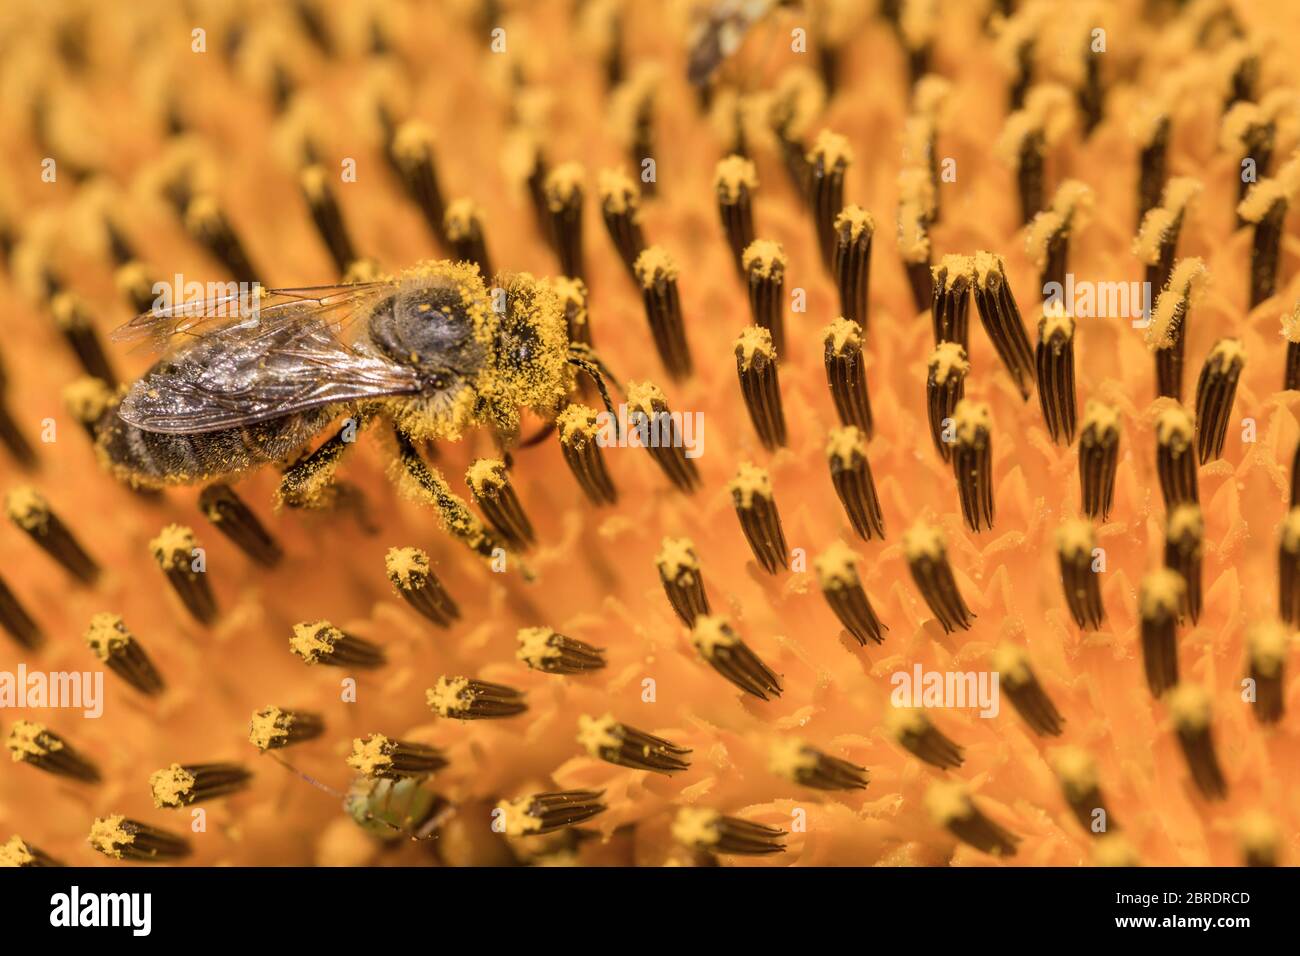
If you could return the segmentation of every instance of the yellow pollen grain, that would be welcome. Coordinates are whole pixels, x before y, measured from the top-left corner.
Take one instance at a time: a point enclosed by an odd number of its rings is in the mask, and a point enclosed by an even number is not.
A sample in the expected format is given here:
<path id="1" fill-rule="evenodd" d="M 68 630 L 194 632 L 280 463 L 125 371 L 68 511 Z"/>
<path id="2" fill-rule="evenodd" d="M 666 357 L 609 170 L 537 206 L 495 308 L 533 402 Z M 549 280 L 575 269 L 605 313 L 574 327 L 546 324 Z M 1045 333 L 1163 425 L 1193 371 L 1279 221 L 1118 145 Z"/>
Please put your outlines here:
<path id="1" fill-rule="evenodd" d="M 43 724 L 18 719 L 11 728 L 9 736 L 6 741 L 6 747 L 10 750 L 13 762 L 21 762 L 30 757 L 40 757 L 63 749 L 64 745 L 58 738 L 50 734 Z"/>
<path id="2" fill-rule="evenodd" d="M 124 858 L 121 847 L 131 845 L 136 838 L 122 826 L 125 818 L 122 814 L 116 814 L 108 817 L 95 819 L 87 841 L 95 848 L 106 855 L 118 859 Z"/>
<path id="3" fill-rule="evenodd" d="M 718 649 L 734 647 L 739 643 L 739 639 L 730 628 L 726 619 L 718 615 L 701 615 L 696 618 L 691 638 L 693 644 L 705 660 L 711 660 Z"/>
<path id="4" fill-rule="evenodd" d="M 469 688 L 469 679 L 464 677 L 452 677 L 442 676 L 434 687 L 426 690 L 426 703 L 430 708 L 443 717 L 448 717 L 463 710 L 469 702 L 463 698 Z"/>
<path id="5" fill-rule="evenodd" d="M 123 265 L 117 269 L 114 275 L 114 283 L 117 290 L 125 296 L 138 289 L 152 290 L 152 284 L 149 279 L 149 275 L 143 263 L 133 260 Z"/>
<path id="6" fill-rule="evenodd" d="M 531 795 L 513 800 L 505 801 L 497 805 L 505 824 L 505 832 L 507 836 L 525 836 L 541 828 L 542 821 L 531 814 L 529 810 L 535 798 Z"/>
<path id="7" fill-rule="evenodd" d="M 763 239 L 756 239 L 745 248 L 742 254 L 742 266 L 746 273 L 764 279 L 783 274 L 787 265 L 787 258 L 782 246 L 774 241 Z"/>
<path id="8" fill-rule="evenodd" d="M 1079 218 L 1090 212 L 1093 206 L 1095 197 L 1092 188 L 1082 181 L 1075 179 L 1067 179 L 1059 185 L 1051 201 L 1050 208 L 1072 222 L 1072 226 L 1079 226 Z"/>
<path id="9" fill-rule="evenodd" d="M 1201 541 L 1204 536 L 1204 524 L 1201 510 L 1197 504 L 1185 503 L 1176 507 L 1169 515 L 1167 525 L 1167 537 L 1173 541 L 1180 541 L 1186 539 Z"/>
<path id="10" fill-rule="evenodd" d="M 1192 177 L 1175 177 L 1167 181 L 1162 191 L 1161 206 L 1177 215 L 1183 213 L 1193 200 L 1205 189 L 1201 181 Z"/>
<path id="11" fill-rule="evenodd" d="M 385 736 L 376 734 L 363 738 L 354 738 L 352 753 L 345 759 L 348 766 L 367 777 L 375 777 L 392 766 L 393 742 Z"/>
<path id="12" fill-rule="evenodd" d="M 62 389 L 62 399 L 65 407 L 75 420 L 84 424 L 92 424 L 98 421 L 107 409 L 113 398 L 113 392 L 101 379 L 84 375 Z"/>
<path id="13" fill-rule="evenodd" d="M 985 289 L 989 288 L 991 283 L 996 280 L 1005 283 L 1005 271 L 1002 256 L 983 250 L 978 250 L 974 257 L 974 270 L 976 282 L 980 287 Z"/>
<path id="14" fill-rule="evenodd" d="M 185 561 L 187 568 L 193 551 L 197 548 L 197 540 L 189 527 L 177 524 L 169 524 L 162 529 L 157 537 L 150 540 L 148 546 L 155 560 L 164 568 L 168 568 L 179 560 Z"/>
<path id="15" fill-rule="evenodd" d="M 1141 617 L 1148 620 L 1160 617 L 1169 617 L 1177 613 L 1184 599 L 1186 591 L 1186 582 L 1178 572 L 1167 568 L 1161 568 L 1147 574 L 1141 581 L 1139 596 L 1139 605 Z"/>
<path id="16" fill-rule="evenodd" d="M 293 635 L 290 641 L 290 650 L 309 664 L 313 664 L 332 654 L 335 643 L 343 637 L 343 632 L 326 620 L 298 623 L 293 626 Z"/>
<path id="17" fill-rule="evenodd" d="M 126 627 L 121 616 L 108 612 L 100 612 L 92 617 L 84 637 L 87 644 L 101 661 L 107 661 L 132 642 L 132 636 Z"/>
<path id="18" fill-rule="evenodd" d="M 1288 343 L 1293 343 L 1300 344 L 1300 303 L 1297 304 L 1289 315 L 1283 315 L 1281 319 L 1282 329 L 1283 336 Z"/>
<path id="19" fill-rule="evenodd" d="M 1245 363 L 1245 352 L 1244 345 L 1240 339 L 1224 338 L 1215 343 L 1206 359 L 1206 365 L 1215 367 L 1221 371 L 1225 371 L 1234 366 L 1239 370 Z"/>
<path id="20" fill-rule="evenodd" d="M 929 377 L 937 385 L 944 385 L 952 374 L 965 376 L 971 368 L 965 350 L 958 342 L 941 342 L 931 354 L 928 360 Z"/>
<path id="21" fill-rule="evenodd" d="M 1107 405 L 1094 399 L 1089 399 L 1086 404 L 1083 419 L 1083 431 L 1092 430 L 1098 439 L 1108 434 L 1118 435 L 1120 423 L 1119 411 L 1116 407 Z"/>
<path id="22" fill-rule="evenodd" d="M 851 204 L 844 207 L 837 215 L 834 222 L 835 231 L 842 236 L 847 235 L 849 242 L 856 242 L 864 233 L 869 237 L 874 234 L 875 228 L 874 219 L 868 211 L 857 205 Z"/>
<path id="23" fill-rule="evenodd" d="M 1258 224 L 1271 214 L 1276 205 L 1280 203 L 1286 206 L 1294 197 L 1298 186 L 1296 167 L 1293 160 L 1281 168 L 1274 177 L 1261 180 L 1254 185 L 1237 207 L 1237 213 L 1246 222 Z"/>
<path id="24" fill-rule="evenodd" d="M 1050 242 L 1068 227 L 1067 216 L 1053 209 L 1038 212 L 1031 221 L 1026 235 L 1025 244 L 1026 252 L 1035 266 L 1041 270 L 1047 264 Z"/>
<path id="25" fill-rule="evenodd" d="M 622 744 L 622 728 L 612 715 L 608 713 L 598 718 L 587 715 L 580 715 L 578 719 L 578 728 L 577 741 L 591 757 L 600 757 L 603 750 L 618 750 Z"/>
<path id="26" fill-rule="evenodd" d="M 1161 411 L 1156 420 L 1156 436 L 1160 445 L 1172 447 L 1176 451 L 1185 447 L 1191 443 L 1194 432 L 1194 424 L 1191 415 L 1180 406 L 1172 406 Z"/>
<path id="27" fill-rule="evenodd" d="M 748 326 L 741 333 L 735 342 L 735 351 L 740 361 L 742 370 L 748 371 L 760 356 L 772 363 L 776 362 L 776 353 L 769 330 L 760 326 Z"/>
<path id="28" fill-rule="evenodd" d="M 806 160 L 811 164 L 821 164 L 826 171 L 839 166 L 846 167 L 852 163 L 854 158 L 853 152 L 847 138 L 828 129 L 824 129 L 817 134 L 813 145 L 806 155 Z"/>
<path id="29" fill-rule="evenodd" d="M 561 441 L 569 445 L 581 444 L 594 440 L 600 430 L 596 411 L 588 406 L 576 403 L 568 405 L 555 419 Z"/>
<path id="30" fill-rule="evenodd" d="M 778 77 L 775 90 L 771 96 L 769 120 L 776 132 L 791 141 L 801 141 L 812 121 L 821 114 L 825 106 L 826 94 L 825 86 L 816 71 L 804 66 L 795 66 L 787 69 Z"/>
<path id="31" fill-rule="evenodd" d="M 908 263 L 924 263 L 929 259 L 931 251 L 930 240 L 926 230 L 924 221 L 928 214 L 926 206 L 914 200 L 908 200 L 900 203 L 898 218 L 898 248 L 901 257 Z"/>
<path id="32" fill-rule="evenodd" d="M 797 782 L 817 767 L 819 755 L 802 740 L 797 738 L 776 739 L 770 746 L 768 753 L 768 768 L 771 773 L 788 781 Z"/>
<path id="33" fill-rule="evenodd" d="M 860 583 L 856 568 L 858 555 L 851 547 L 842 541 L 836 540 L 824 549 L 814 560 L 814 568 L 818 578 L 819 586 L 825 591 L 833 591 L 856 586 Z"/>
<path id="34" fill-rule="evenodd" d="M 1073 341 L 1076 325 L 1074 317 L 1065 310 L 1062 304 L 1056 302 L 1053 307 L 1046 308 L 1039 324 L 1039 331 L 1041 340 L 1046 343 L 1050 343 L 1055 337 L 1059 336 L 1066 342 Z"/>
<path id="35" fill-rule="evenodd" d="M 1211 703 L 1209 694 L 1199 685 L 1183 683 L 1171 690 L 1166 701 L 1171 718 L 1175 726 L 1181 730 L 1203 730 L 1208 728 L 1211 720 Z"/>
<path id="36" fill-rule="evenodd" d="M 1092 523 L 1084 519 L 1065 519 L 1056 531 L 1056 543 L 1059 553 L 1068 558 L 1076 558 L 1082 556 L 1090 556 L 1095 544 L 1095 533 Z"/>
<path id="37" fill-rule="evenodd" d="M 551 279 L 551 285 L 553 290 L 563 306 L 567 309 L 576 308 L 581 310 L 581 321 L 576 324 L 585 324 L 587 303 L 587 289 L 585 283 L 580 279 L 562 276 L 558 276 Z"/>
<path id="38" fill-rule="evenodd" d="M 886 712 L 884 723 L 886 733 L 895 740 L 901 740 L 904 736 L 919 735 L 928 731 L 931 726 L 928 716 L 920 708 L 902 707 L 892 707 Z"/>
<path id="39" fill-rule="evenodd" d="M 640 192 L 638 184 L 621 169 L 600 169 L 597 174 L 597 190 L 604 212 L 614 215 L 622 215 L 629 212 L 637 212 L 639 206 Z"/>
<path id="40" fill-rule="evenodd" d="M 770 501 L 774 498 L 769 472 L 751 462 L 743 462 L 739 467 L 737 474 L 728 484 L 727 488 L 737 506 L 744 509 L 749 509 L 753 507 L 755 496 Z"/>
<path id="41" fill-rule="evenodd" d="M 90 326 L 89 316 L 87 312 L 81 305 L 80 300 L 71 292 L 59 292 L 50 299 L 50 310 L 58 328 L 65 331 L 85 329 Z"/>
<path id="42" fill-rule="evenodd" d="M 277 707 L 268 707 L 253 714 L 250 721 L 249 740 L 260 751 L 270 750 L 278 739 L 287 737 L 293 717 Z"/>
<path id="43" fill-rule="evenodd" d="M 328 174 L 321 165 L 311 165 L 302 169 L 299 175 L 299 182 L 304 192 L 312 202 L 319 202 L 328 196 Z"/>
<path id="44" fill-rule="evenodd" d="M 898 174 L 896 180 L 898 188 L 900 231 L 902 231 L 902 220 L 907 219 L 928 221 L 935 210 L 936 199 L 933 178 L 929 167 L 921 165 L 909 165 L 903 167 Z"/>
<path id="45" fill-rule="evenodd" d="M 449 201 L 444 212 L 444 228 L 448 239 L 452 241 L 463 241 L 473 238 L 478 232 L 482 218 L 482 210 L 472 198 L 462 197 Z"/>
<path id="46" fill-rule="evenodd" d="M 5 843 L 0 845 L 0 868 L 11 868 L 26 867 L 35 861 L 36 857 L 29 847 L 19 836 L 15 835 Z"/>
<path id="47" fill-rule="evenodd" d="M 1282 841 L 1281 831 L 1275 819 L 1262 810 L 1249 811 L 1237 819 L 1235 828 L 1241 848 L 1247 855 L 1269 857 L 1275 854 Z"/>
<path id="48" fill-rule="evenodd" d="M 193 198 L 186 207 L 184 218 L 187 229 L 192 232 L 202 232 L 219 225 L 222 219 L 220 209 L 215 197 L 205 194 Z"/>
<path id="49" fill-rule="evenodd" d="M 981 432 L 986 440 L 990 434 L 992 425 L 990 408 L 988 404 L 970 399 L 963 399 L 957 403 L 953 413 L 953 420 L 958 441 L 963 444 L 973 444 L 980 440 Z"/>
<path id="50" fill-rule="evenodd" d="M 422 584 L 430 572 L 430 562 L 427 553 L 416 547 L 389 548 L 385 556 L 385 567 L 388 578 L 395 588 L 402 590 L 410 590 Z"/>
<path id="51" fill-rule="evenodd" d="M 384 277 L 377 263 L 370 259 L 362 258 L 349 263 L 343 277 L 343 284 L 357 284 L 381 281 Z M 269 295 L 268 289 L 259 290 L 263 296 Z"/>
<path id="52" fill-rule="evenodd" d="M 700 571 L 700 563 L 692 541 L 687 538 L 664 537 L 661 548 L 656 557 L 656 564 L 661 573 L 670 580 L 681 582 L 683 575 L 694 575 Z M 688 579 L 685 583 L 691 583 Z"/>
<path id="53" fill-rule="evenodd" d="M 1289 510 L 1282 523 L 1282 544 L 1286 550 L 1293 553 L 1300 552 L 1300 506 Z"/>
<path id="54" fill-rule="evenodd" d="M 538 664 L 561 655 L 561 649 L 553 644 L 557 633 L 549 627 L 532 627 L 519 629 L 516 636 L 519 647 L 516 652 L 516 659 L 529 663 Z"/>
<path id="55" fill-rule="evenodd" d="M 739 202 L 743 192 L 753 193 L 759 187 L 756 168 L 753 162 L 741 156 L 729 155 L 718 162 L 715 168 L 714 187 L 721 202 L 727 205 L 733 205 Z"/>
<path id="56" fill-rule="evenodd" d="M 548 207 L 552 212 L 558 212 L 581 199 L 583 182 L 585 171 L 582 165 L 576 162 L 567 162 L 556 167 L 546 176 L 543 189 Z"/>
<path id="57" fill-rule="evenodd" d="M 861 349 L 861 326 L 856 322 L 842 316 L 837 318 L 824 327 L 821 334 L 824 344 L 831 348 L 832 354 L 841 355 L 851 350 L 856 351 Z"/>
<path id="58" fill-rule="evenodd" d="M 952 291 L 959 282 L 969 282 L 975 277 L 975 262 L 974 257 L 956 254 L 948 254 L 943 256 L 938 265 L 932 268 L 932 274 L 937 276 L 941 272 L 945 273 L 944 286 L 945 291 Z"/>
<path id="59" fill-rule="evenodd" d="M 706 848 L 721 842 L 721 833 L 718 825 L 721 818 L 720 812 L 711 809 L 694 807 L 683 807 L 678 811 L 671 828 L 671 833 L 674 839 L 686 846 L 698 848 Z"/>
<path id="60" fill-rule="evenodd" d="M 1156 265 L 1159 261 L 1163 247 L 1177 220 L 1177 215 L 1164 207 L 1156 207 L 1147 211 L 1143 217 L 1133 245 L 1133 251 L 1140 261 L 1148 265 Z"/>
<path id="61" fill-rule="evenodd" d="M 1092 862 L 1094 866 L 1101 867 L 1133 868 L 1140 865 L 1140 859 L 1136 851 L 1124 836 L 1116 832 L 1100 835 L 1093 843 Z"/>
<path id="62" fill-rule="evenodd" d="M 428 157 L 435 139 L 432 127 L 418 120 L 408 120 L 397 129 L 392 142 L 393 154 L 400 164 L 407 166 L 418 164 Z"/>
<path id="63" fill-rule="evenodd" d="M 1252 665 L 1261 675 L 1272 678 L 1280 675 L 1286 659 L 1292 639 L 1292 631 L 1278 621 L 1267 621 L 1255 624 L 1247 630 L 1246 639 Z"/>
<path id="64" fill-rule="evenodd" d="M 12 521 L 25 531 L 40 533 L 46 529 L 52 513 L 47 501 L 33 486 L 23 485 L 11 489 L 6 496 L 5 506 L 7 514 Z"/>
<path id="65" fill-rule="evenodd" d="M 1164 187 L 1160 206 L 1148 211 L 1142 221 L 1134 246 L 1134 251 L 1143 263 L 1153 265 L 1158 263 L 1163 245 L 1169 232 L 1203 190 L 1203 185 L 1199 180 L 1189 177 L 1176 177 L 1168 181 Z"/>
<path id="66" fill-rule="evenodd" d="M 154 772 L 150 777 L 149 781 L 155 807 L 182 807 L 185 803 L 185 797 L 191 794 L 194 788 L 196 777 L 177 763 L 173 763 L 170 767 Z"/>
<path id="67" fill-rule="evenodd" d="M 937 527 L 918 521 L 903 534 L 903 549 L 909 561 L 927 558 L 937 561 L 943 559 L 946 552 L 946 542 L 941 530 Z"/>
<path id="68" fill-rule="evenodd" d="M 1053 768 L 1072 799 L 1081 799 L 1098 788 L 1099 782 L 1098 769 L 1095 761 L 1089 753 L 1080 746 L 1062 746 L 1049 755 Z"/>
<path id="69" fill-rule="evenodd" d="M 990 657 L 990 667 L 1001 676 L 1001 680 L 1012 688 L 1024 686 L 1032 681 L 1033 677 L 1027 652 L 1019 646 L 1004 642 L 996 647 Z"/>
<path id="70" fill-rule="evenodd" d="M 955 821 L 966 819 L 974 815 L 974 808 L 963 784 L 938 781 L 932 784 L 925 793 L 923 802 L 934 821 L 940 825 L 947 825 Z"/>
<path id="71" fill-rule="evenodd" d="M 634 273 L 643 288 L 651 288 L 659 282 L 667 282 L 675 280 L 678 274 L 677 266 L 662 246 L 652 245 L 643 250 L 634 261 Z"/>
<path id="72" fill-rule="evenodd" d="M 653 414 L 658 410 L 667 409 L 667 403 L 665 393 L 656 385 L 648 381 L 644 382 L 629 382 L 627 388 L 627 403 L 630 410 L 639 410 L 647 414 Z"/>
<path id="73" fill-rule="evenodd" d="M 1235 104 L 1224 114 L 1221 124 L 1219 142 L 1223 150 L 1231 152 L 1241 152 L 1248 148 L 1248 139 L 1254 131 L 1264 126 L 1268 121 L 1259 104 L 1243 101 Z"/>
<path id="74" fill-rule="evenodd" d="M 487 491 L 501 488 L 509 483 L 504 460 L 484 458 L 474 461 L 466 472 L 466 481 L 476 496 L 480 497 Z"/>
<path id="75" fill-rule="evenodd" d="M 826 450 L 827 457 L 832 463 L 839 462 L 844 467 L 851 467 L 855 457 L 866 458 L 867 442 L 865 434 L 856 425 L 832 428 L 828 435 Z"/>
<path id="76" fill-rule="evenodd" d="M 936 74 L 931 73 L 923 76 L 914 85 L 912 95 L 912 108 L 914 113 L 934 119 L 945 107 L 952 93 L 952 84 L 946 79 Z"/>

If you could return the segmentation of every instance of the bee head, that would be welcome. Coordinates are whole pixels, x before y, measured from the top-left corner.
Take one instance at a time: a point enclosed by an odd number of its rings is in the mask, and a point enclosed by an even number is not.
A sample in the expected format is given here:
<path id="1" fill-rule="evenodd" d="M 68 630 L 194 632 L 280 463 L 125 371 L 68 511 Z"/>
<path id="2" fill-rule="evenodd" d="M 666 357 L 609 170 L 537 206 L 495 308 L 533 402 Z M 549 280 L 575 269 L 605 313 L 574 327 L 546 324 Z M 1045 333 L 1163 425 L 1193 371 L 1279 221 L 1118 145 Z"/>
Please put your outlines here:
<path id="1" fill-rule="evenodd" d="M 421 266 L 404 275 L 391 294 L 381 299 L 370 314 L 368 331 L 371 342 L 390 360 L 417 369 L 424 386 L 418 396 L 403 400 L 400 416 L 404 429 L 418 437 L 452 437 L 471 421 L 478 407 L 479 382 L 492 363 L 493 347 L 501 319 L 489 308 L 489 297 L 475 266 L 464 263 L 433 262 Z"/>

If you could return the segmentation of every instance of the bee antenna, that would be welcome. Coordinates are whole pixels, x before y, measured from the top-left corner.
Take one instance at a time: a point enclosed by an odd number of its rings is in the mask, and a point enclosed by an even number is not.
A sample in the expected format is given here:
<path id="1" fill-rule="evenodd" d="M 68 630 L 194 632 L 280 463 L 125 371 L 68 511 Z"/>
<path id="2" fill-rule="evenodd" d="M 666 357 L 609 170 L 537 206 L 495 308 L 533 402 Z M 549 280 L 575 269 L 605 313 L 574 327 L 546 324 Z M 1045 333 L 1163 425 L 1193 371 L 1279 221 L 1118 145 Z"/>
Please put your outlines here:
<path id="1" fill-rule="evenodd" d="M 300 771 L 270 751 L 263 754 L 278 763 L 289 771 L 315 787 L 341 800 L 346 799 L 344 794 L 329 786 Z"/>
<path id="2" fill-rule="evenodd" d="M 618 420 L 605 380 L 608 377 L 617 387 L 617 382 L 604 366 L 602 362 L 586 347 L 571 346 L 567 362 L 584 372 L 593 380 L 600 394 L 602 401 L 614 424 L 616 437 L 620 439 Z"/>
<path id="3" fill-rule="evenodd" d="M 273 753 L 268 751 L 264 755 L 270 758 L 295 775 L 299 777 L 318 789 L 342 801 L 347 801 L 347 795 L 324 783 L 300 771 Z M 429 838 L 412 833 L 406 828 L 400 827 L 367 811 L 364 818 L 365 822 L 373 822 L 387 827 L 395 831 L 411 837 L 415 841 Z M 444 815 L 438 818 L 439 823 L 446 819 Z"/>

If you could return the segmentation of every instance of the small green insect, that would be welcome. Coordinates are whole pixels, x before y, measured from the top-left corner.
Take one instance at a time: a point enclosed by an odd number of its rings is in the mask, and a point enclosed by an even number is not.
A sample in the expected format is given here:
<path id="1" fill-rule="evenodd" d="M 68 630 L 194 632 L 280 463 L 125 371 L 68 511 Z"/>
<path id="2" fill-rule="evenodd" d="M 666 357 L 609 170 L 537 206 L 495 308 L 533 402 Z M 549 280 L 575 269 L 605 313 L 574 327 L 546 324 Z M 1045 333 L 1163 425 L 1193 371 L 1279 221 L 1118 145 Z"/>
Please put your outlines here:
<path id="1" fill-rule="evenodd" d="M 414 840 L 425 840 L 433 837 L 437 830 L 456 811 L 451 803 L 424 787 L 421 781 L 411 778 L 396 780 L 357 777 L 344 800 L 345 810 L 365 831 L 382 840 L 395 840 L 404 835 Z"/>

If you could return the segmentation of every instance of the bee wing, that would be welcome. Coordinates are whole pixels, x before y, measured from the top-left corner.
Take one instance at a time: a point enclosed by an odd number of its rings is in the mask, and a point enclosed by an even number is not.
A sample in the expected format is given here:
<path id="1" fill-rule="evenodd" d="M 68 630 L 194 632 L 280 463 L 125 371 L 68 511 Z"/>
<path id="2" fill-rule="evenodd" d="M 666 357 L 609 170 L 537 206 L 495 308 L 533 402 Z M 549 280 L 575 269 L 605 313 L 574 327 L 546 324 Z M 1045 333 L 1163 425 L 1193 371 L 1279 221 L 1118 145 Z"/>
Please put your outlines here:
<path id="1" fill-rule="evenodd" d="M 238 291 L 149 310 L 136 316 L 113 331 L 111 340 L 139 345 L 164 355 L 196 339 L 225 334 L 240 334 L 248 324 L 269 332 L 283 325 L 307 321 L 330 326 L 340 335 L 353 318 L 366 312 L 365 307 L 392 286 L 388 282 L 369 282 L 355 284 L 269 290 L 257 289 L 254 294 L 241 295 Z"/>
<path id="2" fill-rule="evenodd" d="M 350 346 L 339 336 L 342 329 L 387 287 L 371 288 L 364 297 L 349 286 L 347 309 L 329 297 L 292 297 L 296 290 L 272 293 L 283 297 L 255 319 L 225 320 L 210 327 L 190 327 L 176 332 L 184 337 L 123 397 L 117 412 L 125 422 L 150 432 L 195 434 L 245 426 L 333 403 L 412 393 L 422 386 L 416 370 L 390 361 L 364 343 Z"/>

